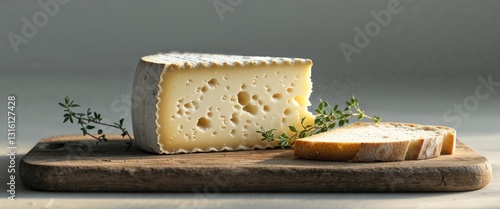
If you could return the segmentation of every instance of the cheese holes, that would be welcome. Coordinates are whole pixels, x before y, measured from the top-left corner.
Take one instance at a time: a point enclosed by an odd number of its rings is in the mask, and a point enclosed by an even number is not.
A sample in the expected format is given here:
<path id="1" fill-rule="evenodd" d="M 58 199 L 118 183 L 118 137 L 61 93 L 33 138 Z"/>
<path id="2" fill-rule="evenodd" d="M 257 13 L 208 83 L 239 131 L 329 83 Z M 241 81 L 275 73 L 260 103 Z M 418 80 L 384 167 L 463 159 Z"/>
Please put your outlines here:
<path id="1" fill-rule="evenodd" d="M 217 88 L 216 87 L 218 84 L 217 79 L 213 78 L 212 79 L 208 81 L 208 83 L 209 87 L 213 88 Z"/>
<path id="2" fill-rule="evenodd" d="M 244 106 L 248 104 L 249 104 L 250 100 L 250 96 L 247 92 L 243 91 L 242 91 L 237 94 L 238 102 L 240 105 Z"/>
<path id="3" fill-rule="evenodd" d="M 264 105 L 263 108 L 263 109 L 265 112 L 269 112 L 270 111 L 270 107 L 268 105 Z"/>
<path id="4" fill-rule="evenodd" d="M 282 98 L 282 94 L 280 93 L 276 93 L 272 95 L 272 98 L 275 100 L 280 100 Z"/>
<path id="5" fill-rule="evenodd" d="M 255 86 L 253 87 L 257 86 L 257 82 L 259 77 L 257 74 L 252 80 L 252 86 Z"/>
<path id="6" fill-rule="evenodd" d="M 265 86 L 266 92 L 271 93 L 271 88 L 267 85 Z"/>
<path id="7" fill-rule="evenodd" d="M 208 119 L 204 117 L 202 117 L 198 119 L 197 124 L 196 124 L 198 128 L 204 131 L 205 131 L 211 128 L 211 120 Z"/>
<path id="8" fill-rule="evenodd" d="M 231 116 L 230 122 L 231 121 L 234 125 L 238 125 L 239 123 L 239 119 L 236 113 L 233 113 Z"/>
<path id="9" fill-rule="evenodd" d="M 287 110 L 286 108 L 283 113 L 286 117 L 287 116 L 291 114 L 291 110 L 287 108 Z"/>
<path id="10" fill-rule="evenodd" d="M 200 104 L 196 101 L 193 101 L 191 102 L 194 107 L 195 110 L 198 109 L 199 105 Z"/>
<path id="11" fill-rule="evenodd" d="M 247 105 L 243 107 L 243 110 L 246 112 L 251 113 L 249 114 L 253 115 L 257 114 L 258 108 L 259 107 L 251 104 L 247 104 Z"/>
<path id="12" fill-rule="evenodd" d="M 200 92 L 202 93 L 206 93 L 209 89 L 210 88 L 215 89 L 219 84 L 217 80 L 218 79 L 213 78 L 209 80 L 206 85 L 200 88 L 199 86 L 195 91 L 198 93 Z"/>
<path id="13" fill-rule="evenodd" d="M 220 115 L 219 117 L 222 121 L 223 126 L 224 125 L 227 125 L 227 121 L 226 116 Z"/>
<path id="14" fill-rule="evenodd" d="M 258 110 L 258 108 L 256 105 L 250 104 L 251 99 L 255 100 L 259 98 L 258 97 L 257 95 L 253 95 L 251 98 L 249 93 L 245 91 L 242 91 L 237 94 L 238 102 L 239 104 L 243 106 L 243 110 L 248 113 L 252 115 L 253 115 L 257 114 Z"/>
<path id="15" fill-rule="evenodd" d="M 287 93 L 292 93 L 293 92 L 293 88 L 287 88 Z"/>
<path id="16" fill-rule="evenodd" d="M 213 108 L 211 107 L 209 107 L 207 112 L 207 116 L 208 118 L 212 118 L 214 113 Z"/>

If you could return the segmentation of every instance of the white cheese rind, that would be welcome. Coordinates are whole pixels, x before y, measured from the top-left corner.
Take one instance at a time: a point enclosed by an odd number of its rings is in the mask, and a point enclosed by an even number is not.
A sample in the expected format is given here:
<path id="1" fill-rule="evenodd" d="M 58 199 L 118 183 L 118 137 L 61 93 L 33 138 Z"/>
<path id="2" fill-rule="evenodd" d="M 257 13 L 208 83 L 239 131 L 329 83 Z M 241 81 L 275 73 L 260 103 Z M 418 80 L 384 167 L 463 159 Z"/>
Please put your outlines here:
<path id="1" fill-rule="evenodd" d="M 156 123 L 157 113 L 158 96 L 160 79 L 164 68 L 162 65 L 146 62 L 141 60 L 137 66 L 133 84 L 132 95 L 132 121 L 135 140 L 140 148 L 146 151 L 154 153 L 161 153 L 160 146 L 157 139 L 158 135 L 156 131 L 158 124 Z"/>
<path id="2" fill-rule="evenodd" d="M 215 55 L 209 54 L 186 54 L 170 53 L 143 57 L 137 67 L 133 86 L 132 111 L 134 134 L 139 147 L 148 152 L 170 154 L 180 153 L 259 149 L 275 147 L 277 143 L 260 142 L 260 137 L 256 132 L 261 126 L 267 129 L 276 128 L 278 134 L 284 133 L 289 125 L 298 125 L 302 116 L 312 120 L 312 116 L 307 110 L 309 94 L 313 91 L 310 76 L 311 61 L 306 59 Z"/>

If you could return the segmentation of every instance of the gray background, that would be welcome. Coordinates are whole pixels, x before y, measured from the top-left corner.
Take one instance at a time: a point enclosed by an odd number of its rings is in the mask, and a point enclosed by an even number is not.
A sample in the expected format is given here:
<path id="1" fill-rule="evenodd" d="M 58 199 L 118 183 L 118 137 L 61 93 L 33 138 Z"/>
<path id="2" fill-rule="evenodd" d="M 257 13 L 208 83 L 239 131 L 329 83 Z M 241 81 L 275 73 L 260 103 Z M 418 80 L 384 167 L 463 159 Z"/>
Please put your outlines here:
<path id="1" fill-rule="evenodd" d="M 474 96 L 476 86 L 480 84 L 476 77 L 492 75 L 495 81 L 500 81 L 500 22 L 500 1 L 401 1 L 402 13 L 392 15 L 388 26 L 383 28 L 359 54 L 353 54 L 351 64 L 346 61 L 339 46 L 342 41 L 354 45 L 355 26 L 362 28 L 374 19 L 369 11 L 387 10 L 387 1 L 244 1 L 236 6 L 231 6 L 233 10 L 224 13 L 222 22 L 211 1 L 72 1 L 60 6 L 58 13 L 48 21 L 28 43 L 19 45 L 19 52 L 15 53 L 7 37 L 8 32 L 22 35 L 22 17 L 32 18 L 36 12 L 43 11 L 36 1 L 9 0 L 0 2 L 0 89 L 2 101 L 9 94 L 17 94 L 21 140 L 30 148 L 41 137 L 76 132 L 75 128 L 61 124 L 61 109 L 55 104 L 66 95 L 70 95 L 86 107 L 92 107 L 114 120 L 124 115 L 130 121 L 128 106 L 122 96 L 130 95 L 135 67 L 141 56 L 160 52 L 181 51 L 311 58 L 314 62 L 312 78 L 314 90 L 311 100 L 315 106 L 320 99 L 340 104 L 353 94 L 361 99 L 361 104 L 368 113 L 381 115 L 385 121 L 404 121 L 455 126 L 455 122 L 443 120 L 443 114 L 455 104 L 462 104 L 468 96 Z M 497 89 L 487 100 L 481 101 L 478 107 L 457 128 L 464 132 L 494 132 L 499 123 L 498 103 L 500 96 Z M 478 118 L 489 120 L 484 122 Z"/>
<path id="2" fill-rule="evenodd" d="M 129 99 L 135 67 L 141 56 L 159 52 L 180 51 L 311 58 L 314 63 L 312 74 L 314 91 L 311 97 L 314 106 L 318 104 L 320 98 L 331 103 L 342 103 L 352 95 L 360 97 L 362 107 L 369 114 L 381 115 L 384 121 L 399 121 L 445 125 L 456 128 L 461 139 L 472 144 L 478 137 L 498 135 L 500 120 L 500 87 L 496 87 L 487 99 L 479 101 L 468 117 L 460 117 L 462 123 L 458 124 L 443 117 L 445 112 L 475 96 L 475 88 L 482 83 L 477 78 L 492 76 L 494 81 L 500 81 L 500 1 L 445 0 L 439 1 L 401 1 L 402 12 L 391 16 L 391 22 L 379 32 L 359 54 L 353 54 L 351 63 L 347 62 L 339 47 L 340 42 L 352 44 L 355 34 L 354 27 L 364 28 L 365 24 L 374 20 L 369 11 L 387 10 L 387 1 L 353 1 L 243 0 L 240 5 L 232 6 L 221 0 L 233 9 L 223 14 L 224 20 L 220 20 L 212 0 L 195 1 L 191 0 L 166 1 L 152 0 L 139 1 L 119 0 L 73 0 L 63 5 L 59 9 L 27 44 L 21 44 L 16 54 L 6 35 L 10 32 L 22 35 L 23 17 L 31 19 L 36 12 L 43 11 L 36 1 L 20 0 L 0 0 L 0 102 L 0 109 L 6 114 L 6 96 L 12 94 L 17 95 L 18 139 L 20 152 L 26 152 L 41 138 L 56 135 L 78 133 L 78 127 L 62 124 L 62 109 L 56 104 L 68 94 L 84 107 L 92 107 L 113 121 L 125 116 L 127 128 L 131 129 Z M 0 121 L 0 136 L 6 136 L 6 119 Z M 496 136 L 494 141 L 484 141 L 485 146 L 500 147 Z"/>

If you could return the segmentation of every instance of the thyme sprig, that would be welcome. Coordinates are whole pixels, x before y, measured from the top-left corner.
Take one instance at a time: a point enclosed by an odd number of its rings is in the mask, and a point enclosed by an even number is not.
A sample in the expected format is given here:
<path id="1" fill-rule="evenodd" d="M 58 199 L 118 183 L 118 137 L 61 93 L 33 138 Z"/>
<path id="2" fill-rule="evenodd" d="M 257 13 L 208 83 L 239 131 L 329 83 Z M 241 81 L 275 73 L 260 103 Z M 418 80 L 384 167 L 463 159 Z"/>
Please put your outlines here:
<path id="1" fill-rule="evenodd" d="M 110 124 L 102 122 L 103 118 L 102 118 L 100 113 L 94 112 L 89 107 L 85 113 L 80 113 L 76 112 L 71 108 L 79 107 L 81 106 L 77 104 L 66 95 L 64 102 L 57 103 L 64 108 L 64 118 L 63 123 L 66 123 L 68 121 L 73 124 L 74 123 L 79 124 L 83 135 L 87 135 L 97 140 L 96 145 L 103 142 L 107 142 L 108 140 L 102 129 L 98 129 L 94 135 L 90 131 L 95 129 L 97 125 L 101 125 L 119 129 L 122 132 L 121 135 L 124 139 L 126 137 L 130 140 L 126 144 L 126 150 L 128 151 L 132 145 L 132 138 L 128 132 L 123 126 L 124 118 L 122 118 L 117 122 Z"/>
<path id="2" fill-rule="evenodd" d="M 315 110 L 316 114 L 313 125 L 305 125 L 305 117 L 301 118 L 300 127 L 302 129 L 298 129 L 295 125 L 287 127 L 294 134 L 290 136 L 284 133 L 276 137 L 275 134 L 276 129 L 266 130 L 262 127 L 257 133 L 260 133 L 262 137 L 261 140 L 271 142 L 277 140 L 280 147 L 284 148 L 288 146 L 293 146 L 297 139 L 303 138 L 328 131 L 337 127 L 341 127 L 349 123 L 351 117 L 355 117 L 356 119 L 361 120 L 364 118 L 371 120 L 375 122 L 380 122 L 381 118 L 378 116 L 370 116 L 365 114 L 365 112 L 360 109 L 359 103 L 359 99 L 352 96 L 350 100 L 345 102 L 346 106 L 343 110 L 339 109 L 339 105 L 335 105 L 332 109 L 327 102 L 321 101 L 317 109 Z"/>

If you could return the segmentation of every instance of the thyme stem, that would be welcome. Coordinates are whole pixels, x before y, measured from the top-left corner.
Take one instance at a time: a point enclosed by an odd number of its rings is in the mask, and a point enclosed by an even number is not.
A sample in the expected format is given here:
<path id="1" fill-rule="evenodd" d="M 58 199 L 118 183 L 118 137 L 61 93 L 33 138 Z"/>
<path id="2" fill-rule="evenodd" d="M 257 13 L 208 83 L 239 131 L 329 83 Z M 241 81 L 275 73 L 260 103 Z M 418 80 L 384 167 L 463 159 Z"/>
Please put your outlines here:
<path id="1" fill-rule="evenodd" d="M 128 132 L 123 126 L 124 118 L 120 119 L 118 123 L 109 124 L 102 122 L 102 118 L 100 113 L 95 112 L 91 112 L 91 108 L 88 108 L 86 113 L 79 113 L 75 112 L 70 108 L 79 107 L 80 105 L 74 103 L 74 100 L 70 100 L 68 96 L 66 96 L 63 102 L 59 102 L 59 105 L 64 108 L 65 113 L 63 116 L 64 118 L 63 123 L 66 123 L 68 120 L 71 124 L 75 122 L 80 125 L 83 136 L 87 135 L 97 140 L 96 144 L 103 142 L 107 142 L 108 140 L 102 129 L 97 129 L 97 134 L 93 134 L 89 132 L 91 130 L 95 128 L 95 125 L 101 125 L 110 127 L 118 129 L 122 132 L 121 135 L 124 139 L 126 137 L 130 140 L 125 144 L 127 145 L 126 150 L 128 151 L 132 145 L 132 138 Z"/>
<path id="2" fill-rule="evenodd" d="M 337 127 L 341 127 L 349 123 L 349 118 L 353 117 L 361 120 L 364 118 L 371 120 L 375 122 L 380 122 L 381 118 L 377 116 L 370 116 L 365 114 L 359 107 L 359 100 L 352 95 L 350 101 L 345 101 L 346 107 L 341 111 L 336 104 L 332 109 L 327 102 L 321 101 L 318 108 L 314 111 L 318 114 L 315 115 L 314 125 L 305 125 L 304 122 L 306 118 L 302 118 L 300 125 L 302 130 L 298 130 L 295 125 L 287 127 L 294 134 L 290 136 L 284 133 L 277 137 L 275 135 L 276 128 L 266 131 L 263 127 L 256 133 L 260 133 L 262 137 L 261 140 L 271 142 L 277 140 L 279 146 L 283 148 L 289 146 L 293 146 L 297 139 L 303 138 L 328 131 Z"/>

